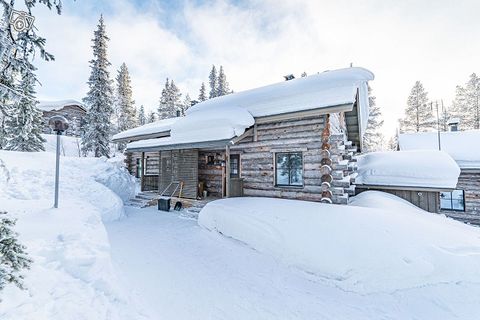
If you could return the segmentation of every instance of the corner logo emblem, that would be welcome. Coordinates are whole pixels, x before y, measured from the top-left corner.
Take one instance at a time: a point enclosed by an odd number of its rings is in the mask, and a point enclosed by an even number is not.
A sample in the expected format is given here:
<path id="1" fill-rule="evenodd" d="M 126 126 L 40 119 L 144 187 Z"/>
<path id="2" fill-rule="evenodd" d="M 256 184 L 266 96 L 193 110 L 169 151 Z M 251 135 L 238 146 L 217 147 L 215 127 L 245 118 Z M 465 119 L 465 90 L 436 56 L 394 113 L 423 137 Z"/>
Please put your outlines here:
<path id="1" fill-rule="evenodd" d="M 29 30 L 33 27 L 33 25 L 35 18 L 27 13 L 22 11 L 13 10 L 10 16 L 10 24 L 15 32 L 19 33 L 28 31 Z"/>

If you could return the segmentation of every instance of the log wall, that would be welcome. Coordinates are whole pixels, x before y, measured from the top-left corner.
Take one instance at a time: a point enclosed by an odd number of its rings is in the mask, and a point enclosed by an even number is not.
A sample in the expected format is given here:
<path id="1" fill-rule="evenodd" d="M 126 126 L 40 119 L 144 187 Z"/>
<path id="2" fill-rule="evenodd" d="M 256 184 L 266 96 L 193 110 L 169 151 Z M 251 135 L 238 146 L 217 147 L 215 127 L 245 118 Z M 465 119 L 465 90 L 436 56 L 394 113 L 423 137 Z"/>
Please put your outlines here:
<path id="1" fill-rule="evenodd" d="M 225 150 L 203 150 L 199 151 L 198 162 L 198 176 L 199 182 L 204 182 L 204 189 L 207 190 L 208 194 L 212 196 L 218 197 L 222 197 L 223 191 L 222 185 L 223 177 L 223 168 L 219 161 L 223 160 Z M 207 156 L 212 156 L 216 159 L 215 164 L 207 164 Z"/>

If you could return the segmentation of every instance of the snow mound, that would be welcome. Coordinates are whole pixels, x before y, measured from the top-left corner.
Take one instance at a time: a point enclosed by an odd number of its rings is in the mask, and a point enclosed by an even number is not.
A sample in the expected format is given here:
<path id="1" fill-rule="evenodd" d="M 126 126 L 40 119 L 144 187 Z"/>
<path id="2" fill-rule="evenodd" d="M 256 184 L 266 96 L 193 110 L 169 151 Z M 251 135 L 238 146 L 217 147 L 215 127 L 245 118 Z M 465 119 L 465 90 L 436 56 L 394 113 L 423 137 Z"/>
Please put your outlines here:
<path id="1" fill-rule="evenodd" d="M 480 283 L 480 230 L 456 221 L 415 208 L 394 196 L 365 192 L 358 196 L 355 204 L 367 206 L 343 206 L 291 200 L 263 198 L 237 198 L 218 200 L 207 204 L 200 213 L 198 223 L 206 228 L 243 242 L 259 251 L 276 257 L 282 262 L 313 274 L 326 281 L 345 290 L 361 293 L 386 292 L 445 283 Z M 369 207 L 372 202 L 380 208 Z"/>
<path id="2" fill-rule="evenodd" d="M 456 187 L 457 181 L 460 174 L 460 169 L 454 160 L 446 152 L 431 150 L 414 150 L 410 151 L 380 152 L 368 153 L 357 157 L 358 174 L 355 180 L 356 184 L 388 186 L 410 186 L 452 189 Z"/>
<path id="3" fill-rule="evenodd" d="M 470 131 L 441 132 L 440 138 L 441 150 L 446 152 L 458 163 L 461 168 L 480 168 L 480 151 L 475 147 L 480 139 L 480 130 L 468 130 Z M 438 132 L 426 132 L 424 133 L 400 134 L 399 137 L 399 145 L 401 150 L 438 150 Z"/>
<path id="4" fill-rule="evenodd" d="M 135 319 L 139 317 L 129 305 L 129 296 L 117 277 L 111 261 L 109 240 L 103 222 L 121 218 L 124 214 L 122 201 L 132 196 L 135 191 L 135 181 L 121 165 L 103 158 L 61 158 L 60 187 L 60 203 L 58 209 L 52 209 L 55 168 L 55 154 L 46 152 L 30 153 L 0 151 L 0 178 L 0 194 L 0 210 L 6 210 L 11 215 L 18 219 L 17 230 L 20 234 L 20 239 L 27 247 L 27 251 L 34 261 L 32 269 L 26 272 L 25 285 L 28 291 L 22 291 L 13 286 L 8 286 L 1 294 L 0 319 Z"/>
<path id="5" fill-rule="evenodd" d="M 39 104 L 37 104 L 37 108 L 43 111 L 49 111 L 60 110 L 67 106 L 77 106 L 86 111 L 86 109 L 84 105 L 76 100 L 70 99 L 66 99 L 68 100 L 50 101 L 42 101 L 41 100 Z"/>

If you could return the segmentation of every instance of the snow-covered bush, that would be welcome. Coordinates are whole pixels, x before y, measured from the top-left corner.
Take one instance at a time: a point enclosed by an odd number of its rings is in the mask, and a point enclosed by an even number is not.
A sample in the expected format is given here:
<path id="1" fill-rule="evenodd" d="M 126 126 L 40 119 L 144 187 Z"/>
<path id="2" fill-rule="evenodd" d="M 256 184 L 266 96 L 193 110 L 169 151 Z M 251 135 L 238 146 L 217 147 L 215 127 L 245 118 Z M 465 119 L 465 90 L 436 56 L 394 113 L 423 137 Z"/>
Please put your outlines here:
<path id="1" fill-rule="evenodd" d="M 22 270 L 29 269 L 32 262 L 25 250 L 27 248 L 18 242 L 17 233 L 12 230 L 16 224 L 16 220 L 8 217 L 6 212 L 0 212 L 0 290 L 4 290 L 5 286 L 11 283 L 24 290 L 23 283 L 23 279 Z"/>

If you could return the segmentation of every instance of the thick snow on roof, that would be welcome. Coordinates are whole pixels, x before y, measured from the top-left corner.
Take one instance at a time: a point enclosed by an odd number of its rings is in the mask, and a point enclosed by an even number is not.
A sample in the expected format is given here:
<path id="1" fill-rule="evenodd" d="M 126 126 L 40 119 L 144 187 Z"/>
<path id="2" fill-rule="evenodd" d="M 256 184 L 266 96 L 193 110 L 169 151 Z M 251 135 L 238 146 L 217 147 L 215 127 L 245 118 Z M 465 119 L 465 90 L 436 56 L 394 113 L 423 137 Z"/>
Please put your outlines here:
<path id="1" fill-rule="evenodd" d="M 42 101 L 41 100 L 39 104 L 37 104 L 37 108 L 44 111 L 48 111 L 59 110 L 67 106 L 69 106 L 73 105 L 78 106 L 85 110 L 86 110 L 85 106 L 80 102 L 76 100 L 70 99 L 66 99 L 68 100 L 50 101 Z"/>
<path id="2" fill-rule="evenodd" d="M 446 152 L 457 162 L 460 167 L 465 169 L 472 168 L 480 168 L 480 150 L 479 146 L 480 136 L 480 130 L 472 130 L 468 131 L 441 132 L 440 139 L 441 150 Z M 401 150 L 437 150 L 439 149 L 437 132 L 428 132 L 424 133 L 399 134 L 399 145 Z"/>
<path id="3" fill-rule="evenodd" d="M 200 103 L 187 110 L 187 113 L 191 113 L 201 110 L 207 110 L 220 107 L 240 107 L 246 109 L 255 117 L 259 117 L 319 108 L 353 103 L 356 97 L 357 89 L 368 81 L 373 80 L 374 76 L 371 72 L 363 68 L 355 67 L 323 72 L 318 74 L 287 81 L 211 99 Z"/>
<path id="4" fill-rule="evenodd" d="M 412 151 L 374 152 L 359 156 L 357 160 L 358 169 L 357 171 L 358 175 L 355 179 L 356 184 L 383 186 L 393 186 L 416 187 L 447 189 L 452 189 L 456 187 L 457 181 L 460 174 L 460 169 L 456 163 L 446 152 L 430 150 L 414 150 Z"/>
<path id="5" fill-rule="evenodd" d="M 121 132 L 117 134 L 112 137 L 113 141 L 118 140 L 126 139 L 138 136 L 153 134 L 157 133 L 170 131 L 173 124 L 181 118 L 176 117 L 178 118 L 174 118 L 166 119 L 146 124 L 142 126 L 131 129 Z"/>
<path id="6" fill-rule="evenodd" d="M 169 137 L 136 141 L 128 144 L 126 149 L 131 149 L 157 147 L 171 145 L 226 140 L 231 139 L 244 133 L 246 129 L 254 124 L 254 120 L 248 111 L 241 108 L 232 107 L 234 108 L 220 108 L 202 112 L 197 112 L 190 114 L 186 117 L 178 118 L 178 121 L 174 122 L 171 127 L 171 136 Z"/>

